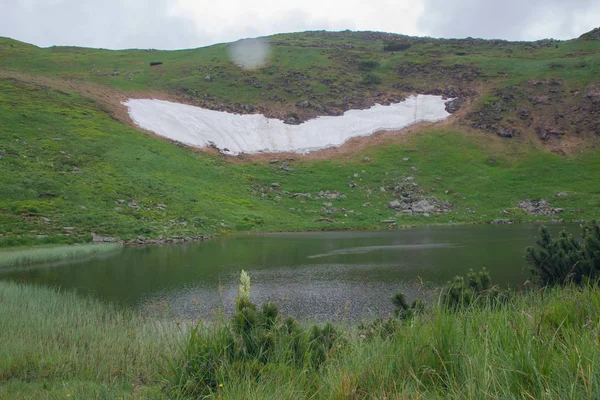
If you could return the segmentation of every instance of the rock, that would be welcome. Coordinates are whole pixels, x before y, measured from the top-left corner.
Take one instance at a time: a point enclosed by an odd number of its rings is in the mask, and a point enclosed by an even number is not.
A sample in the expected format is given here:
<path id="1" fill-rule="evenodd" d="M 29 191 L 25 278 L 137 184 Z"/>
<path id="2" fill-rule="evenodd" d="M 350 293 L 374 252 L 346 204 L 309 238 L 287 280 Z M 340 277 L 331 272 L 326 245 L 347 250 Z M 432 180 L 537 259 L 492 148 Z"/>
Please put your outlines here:
<path id="1" fill-rule="evenodd" d="M 296 106 L 302 108 L 306 108 L 311 107 L 311 103 L 305 100 L 303 101 L 299 101 L 301 102 L 296 103 Z"/>
<path id="2" fill-rule="evenodd" d="M 310 199 L 311 197 L 310 193 L 295 193 L 294 196 L 296 198 L 306 198 Z"/>
<path id="3" fill-rule="evenodd" d="M 272 189 L 278 189 L 280 188 L 280 184 L 278 183 L 272 183 L 271 186 Z"/>
<path id="4" fill-rule="evenodd" d="M 296 118 L 292 116 L 285 119 L 284 123 L 286 124 L 293 125 L 298 125 L 299 123 L 299 122 Z"/>
<path id="5" fill-rule="evenodd" d="M 410 158 L 406 157 L 402 158 L 403 162 L 404 160 L 405 162 L 410 160 Z"/>
<path id="6" fill-rule="evenodd" d="M 326 222 L 333 223 L 334 221 L 332 219 L 328 218 L 319 218 L 315 221 L 318 222 Z"/>
<path id="7" fill-rule="evenodd" d="M 445 103 L 445 108 L 448 113 L 452 114 L 458 111 L 466 101 L 464 98 L 459 97 L 449 101 Z"/>
<path id="8" fill-rule="evenodd" d="M 322 203 L 323 206 L 326 207 L 332 207 L 332 202 L 326 202 Z"/>
<path id="9" fill-rule="evenodd" d="M 121 239 L 114 237 L 110 237 L 95 235 L 97 234 L 92 233 L 92 237 L 93 243 L 119 243 Z"/>
<path id="10" fill-rule="evenodd" d="M 568 196 L 568 192 L 564 191 L 562 191 L 556 194 L 558 195 L 555 196 L 560 197 L 566 197 Z"/>
<path id="11" fill-rule="evenodd" d="M 381 220 L 380 223 L 393 224 L 397 223 L 396 222 L 396 220 L 391 219 L 387 219 L 385 220 Z"/>
<path id="12" fill-rule="evenodd" d="M 380 187 L 380 192 L 386 192 L 386 191 L 385 187 Z"/>
<path id="13" fill-rule="evenodd" d="M 411 206 L 413 212 L 421 213 L 425 213 L 434 212 L 435 210 L 435 205 L 430 202 L 429 200 L 425 199 L 424 199 Z"/>
<path id="14" fill-rule="evenodd" d="M 368 157 L 364 157 L 363 161 L 366 162 L 370 162 L 370 158 Z"/>
<path id="15" fill-rule="evenodd" d="M 204 79 L 206 79 L 204 80 L 210 82 L 214 80 L 213 76 L 209 75 L 206 75 Z"/>
<path id="16" fill-rule="evenodd" d="M 288 172 L 293 172 L 294 170 L 293 168 L 289 167 L 288 163 L 284 162 L 278 168 Z"/>
<path id="17" fill-rule="evenodd" d="M 388 202 L 388 207 L 392 209 L 398 209 L 402 207 L 402 203 L 398 200 L 395 200 L 389 203 Z"/>
<path id="18" fill-rule="evenodd" d="M 274 164 L 279 163 L 279 160 L 275 158 L 273 160 L 272 158 L 269 162 L 271 163 L 269 164 Z"/>
<path id="19" fill-rule="evenodd" d="M 412 168 L 411 166 L 411 171 L 414 172 L 418 171 L 418 168 L 413 166 Z"/>
<path id="20" fill-rule="evenodd" d="M 40 217 L 40 221 L 45 222 L 43 223 L 47 223 L 51 222 L 51 220 L 45 217 Z"/>
<path id="21" fill-rule="evenodd" d="M 85 210 L 87 210 L 87 207 L 82 205 L 81 204 L 80 209 Z"/>
<path id="22" fill-rule="evenodd" d="M 513 222 L 508 219 L 496 219 L 492 221 L 491 224 L 513 224 L 511 223 Z"/>
<path id="23" fill-rule="evenodd" d="M 116 203 L 119 204 L 124 204 L 125 202 L 125 200 L 121 199 L 116 200 Z"/>
<path id="24" fill-rule="evenodd" d="M 153 61 L 155 62 L 151 62 L 149 63 L 151 67 L 161 65 L 164 63 L 160 61 Z"/>
<path id="25" fill-rule="evenodd" d="M 553 214 L 557 214 L 561 213 L 565 211 L 563 208 L 553 208 L 552 211 Z"/>
<path id="26" fill-rule="evenodd" d="M 133 208 L 138 207 L 138 205 L 136 201 L 135 200 L 131 200 L 128 204 L 128 207 Z"/>
<path id="27" fill-rule="evenodd" d="M 511 138 L 520 134 L 520 132 L 518 129 L 511 127 L 502 126 L 498 128 L 498 136 L 506 138 Z"/>
<path id="28" fill-rule="evenodd" d="M 356 185 L 355 183 L 351 181 L 351 182 L 348 183 L 348 187 L 353 188 L 357 187 L 356 186 Z"/>
<path id="29" fill-rule="evenodd" d="M 429 217 L 431 215 L 428 213 L 423 213 L 422 215 L 425 217 Z"/>

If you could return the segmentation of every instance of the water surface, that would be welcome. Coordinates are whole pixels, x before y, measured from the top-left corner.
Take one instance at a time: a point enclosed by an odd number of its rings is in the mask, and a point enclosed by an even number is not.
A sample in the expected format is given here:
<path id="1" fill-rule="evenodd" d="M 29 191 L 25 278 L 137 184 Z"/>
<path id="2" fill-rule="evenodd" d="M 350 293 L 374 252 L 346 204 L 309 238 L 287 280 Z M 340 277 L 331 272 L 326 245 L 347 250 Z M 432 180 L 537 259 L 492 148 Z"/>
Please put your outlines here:
<path id="1" fill-rule="evenodd" d="M 251 275 L 253 300 L 259 303 L 269 300 L 277 301 L 284 311 L 300 318 L 337 319 L 390 314 L 392 307 L 389 298 L 400 290 L 410 298 L 431 298 L 435 288 L 458 275 L 463 275 L 470 269 L 488 268 L 496 284 L 518 288 L 531 276 L 524 260 L 526 246 L 533 244 L 539 228 L 535 225 L 426 227 L 407 230 L 372 232 L 335 232 L 240 235 L 216 238 L 207 242 L 144 248 L 126 248 L 113 255 L 56 265 L 2 273 L 0 278 L 56 286 L 129 306 L 187 317 L 211 317 L 221 305 L 225 311 L 232 310 L 240 272 L 243 268 Z M 568 226 L 568 231 L 577 232 L 577 226 Z M 552 230 L 558 232 L 561 227 L 555 225 Z"/>

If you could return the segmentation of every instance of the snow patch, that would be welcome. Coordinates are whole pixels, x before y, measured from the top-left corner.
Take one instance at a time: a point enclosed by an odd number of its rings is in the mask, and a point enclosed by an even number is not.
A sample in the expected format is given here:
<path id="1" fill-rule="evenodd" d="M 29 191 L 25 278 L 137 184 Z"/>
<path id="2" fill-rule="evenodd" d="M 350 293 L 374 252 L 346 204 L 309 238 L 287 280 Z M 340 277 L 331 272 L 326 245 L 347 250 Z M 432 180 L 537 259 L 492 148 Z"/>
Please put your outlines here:
<path id="1" fill-rule="evenodd" d="M 377 105 L 365 110 L 349 110 L 341 116 L 322 116 L 298 125 L 289 125 L 280 120 L 267 118 L 260 114 L 242 115 L 204 109 L 188 105 L 153 99 L 130 99 L 122 104 L 128 107 L 130 117 L 139 127 L 153 132 L 160 136 L 175 140 L 191 146 L 205 147 L 212 143 L 229 154 L 271 152 L 288 152 L 305 153 L 315 150 L 339 146 L 351 138 L 370 135 L 378 131 L 401 129 L 421 121 L 433 122 L 445 119 L 451 115 L 445 109 L 446 100 L 439 96 L 427 95 L 410 96 L 405 101 L 387 106 Z"/>

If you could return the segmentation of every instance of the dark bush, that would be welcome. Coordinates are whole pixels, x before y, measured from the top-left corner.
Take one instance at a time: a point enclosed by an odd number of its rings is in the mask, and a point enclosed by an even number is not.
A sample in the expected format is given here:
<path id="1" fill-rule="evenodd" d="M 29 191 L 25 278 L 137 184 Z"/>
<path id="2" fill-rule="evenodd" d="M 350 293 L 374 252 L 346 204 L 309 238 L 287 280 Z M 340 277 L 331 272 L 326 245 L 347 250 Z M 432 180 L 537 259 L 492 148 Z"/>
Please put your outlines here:
<path id="1" fill-rule="evenodd" d="M 582 241 L 575 240 L 572 235 L 562 231 L 557 238 L 553 238 L 547 228 L 542 226 L 540 230 L 540 236 L 536 243 L 536 247 L 527 247 L 526 256 L 532 272 L 538 284 L 543 287 L 549 287 L 557 285 L 575 284 L 580 285 L 590 282 L 597 284 L 600 277 L 600 226 L 596 221 L 582 227 Z"/>
<path id="2" fill-rule="evenodd" d="M 504 303 L 508 298 L 508 294 L 497 287 L 491 285 L 491 278 L 488 270 L 484 268 L 480 271 L 476 272 L 471 269 L 467 274 L 466 279 L 461 276 L 455 277 L 453 281 L 449 282 L 442 291 L 442 305 L 447 308 L 453 310 L 475 306 L 481 306 L 486 305 L 495 306 Z"/>
<path id="3" fill-rule="evenodd" d="M 379 67 L 380 63 L 376 61 L 372 60 L 364 60 L 359 62 L 358 66 L 361 71 L 370 71 L 378 67 Z"/>
<path id="4" fill-rule="evenodd" d="M 361 82 L 363 84 L 369 85 L 372 84 L 380 84 L 382 81 L 380 77 L 372 73 L 367 73 L 363 78 Z"/>
<path id="5" fill-rule="evenodd" d="M 406 50 L 411 47 L 411 43 L 396 42 L 392 41 L 394 42 L 388 42 L 384 43 L 384 45 L 383 50 L 387 52 L 396 51 L 402 51 Z"/>
<path id="6" fill-rule="evenodd" d="M 414 316 L 422 313 L 424 309 L 424 304 L 420 299 L 416 299 L 409 305 L 405 298 L 403 293 L 399 292 L 392 297 L 392 302 L 395 306 L 395 314 L 399 319 L 404 320 L 408 320 L 414 317 Z"/>

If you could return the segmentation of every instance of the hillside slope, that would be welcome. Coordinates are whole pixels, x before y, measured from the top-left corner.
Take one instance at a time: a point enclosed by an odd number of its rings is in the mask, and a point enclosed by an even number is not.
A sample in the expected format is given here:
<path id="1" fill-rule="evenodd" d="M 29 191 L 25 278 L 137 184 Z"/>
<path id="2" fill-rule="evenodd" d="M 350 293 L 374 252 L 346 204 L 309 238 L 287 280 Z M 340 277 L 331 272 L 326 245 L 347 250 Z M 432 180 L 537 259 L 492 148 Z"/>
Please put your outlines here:
<path id="1" fill-rule="evenodd" d="M 596 150 L 600 119 L 600 40 L 584 38 L 567 42 L 545 41 L 532 43 L 474 40 L 442 40 L 366 32 L 311 32 L 268 37 L 272 55 L 263 67 L 251 70 L 240 68 L 229 61 L 227 44 L 183 51 L 117 51 L 56 47 L 43 49 L 9 39 L 0 39 L 0 245 L 89 240 L 92 233 L 124 238 L 195 235 L 248 230 L 358 229 L 429 223 L 555 220 L 595 219 L 600 211 L 600 153 Z M 446 123 L 411 128 L 398 134 L 377 135 L 371 140 L 354 140 L 343 148 L 305 156 L 280 156 L 271 164 L 270 157 L 231 158 L 181 147 L 136 130 L 120 102 L 129 97 L 156 97 L 240 113 L 259 112 L 278 118 L 303 120 L 325 114 L 338 114 L 348 109 L 368 107 L 376 102 L 396 101 L 412 93 L 433 93 L 465 99 L 456 103 L 455 115 Z M 525 200 L 546 199 L 546 203 L 519 203 Z"/>

